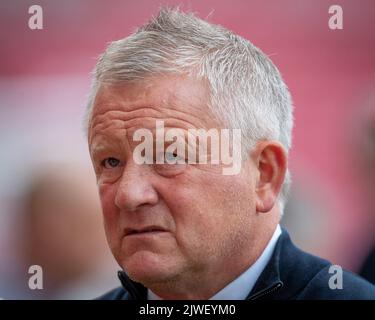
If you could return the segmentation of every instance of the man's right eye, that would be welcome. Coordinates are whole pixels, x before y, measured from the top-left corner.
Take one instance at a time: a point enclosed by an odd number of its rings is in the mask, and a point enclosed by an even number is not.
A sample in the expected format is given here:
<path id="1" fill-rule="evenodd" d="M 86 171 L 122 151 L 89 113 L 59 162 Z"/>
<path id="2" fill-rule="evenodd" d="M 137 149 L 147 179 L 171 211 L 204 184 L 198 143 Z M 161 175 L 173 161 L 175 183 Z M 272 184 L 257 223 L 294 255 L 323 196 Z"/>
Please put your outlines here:
<path id="1" fill-rule="evenodd" d="M 120 160 L 119 160 L 115 158 L 110 157 L 105 159 L 104 159 L 101 164 L 104 168 L 108 169 L 112 169 L 118 167 L 120 164 Z"/>

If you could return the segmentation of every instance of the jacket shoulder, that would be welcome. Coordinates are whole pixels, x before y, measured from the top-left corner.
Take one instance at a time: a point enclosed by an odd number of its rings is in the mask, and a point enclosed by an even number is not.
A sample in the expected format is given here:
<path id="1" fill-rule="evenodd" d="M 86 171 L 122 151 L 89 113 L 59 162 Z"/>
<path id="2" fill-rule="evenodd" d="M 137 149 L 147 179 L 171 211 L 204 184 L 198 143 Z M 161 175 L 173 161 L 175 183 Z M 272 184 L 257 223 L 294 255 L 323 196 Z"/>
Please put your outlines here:
<path id="1" fill-rule="evenodd" d="M 289 269 L 294 271 L 288 273 L 290 281 L 297 276 L 300 286 L 295 285 L 295 288 L 299 288 L 292 299 L 296 299 L 349 300 L 371 300 L 375 299 L 375 286 L 359 276 L 343 269 L 339 266 L 334 265 L 330 262 L 326 260 L 306 252 L 292 245 L 290 252 L 293 252 L 290 257 L 294 257 L 295 266 Z"/>
<path id="2" fill-rule="evenodd" d="M 332 268 L 331 270 L 332 265 L 328 265 L 317 273 L 309 282 L 303 290 L 298 295 L 295 299 L 325 299 L 348 300 L 375 300 L 375 286 L 364 279 L 348 271 Z"/>
<path id="3" fill-rule="evenodd" d="M 295 299 L 299 300 L 306 299 L 325 299 L 329 300 L 336 299 L 346 300 L 351 299 L 375 299 L 375 286 L 358 276 L 350 272 L 346 271 L 326 260 L 306 252 L 295 246 L 292 242 L 287 231 L 283 228 L 283 232 L 279 239 L 271 260 L 257 282 L 258 286 L 254 291 L 266 288 L 270 283 L 274 283 L 278 281 L 282 282 L 282 287 L 267 298 L 271 299 L 279 299 L 284 300 Z"/>

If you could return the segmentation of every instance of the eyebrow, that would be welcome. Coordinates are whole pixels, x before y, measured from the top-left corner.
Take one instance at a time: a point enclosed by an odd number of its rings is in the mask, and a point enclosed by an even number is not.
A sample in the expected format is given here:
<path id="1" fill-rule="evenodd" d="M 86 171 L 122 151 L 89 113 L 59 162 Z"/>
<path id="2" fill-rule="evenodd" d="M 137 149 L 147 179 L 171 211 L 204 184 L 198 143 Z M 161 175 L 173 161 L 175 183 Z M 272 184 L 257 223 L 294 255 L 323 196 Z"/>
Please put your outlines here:
<path id="1" fill-rule="evenodd" d="M 108 150 L 108 147 L 103 144 L 96 144 L 96 145 L 89 149 L 91 149 L 91 154 L 94 156 L 96 156 L 104 151 Z"/>

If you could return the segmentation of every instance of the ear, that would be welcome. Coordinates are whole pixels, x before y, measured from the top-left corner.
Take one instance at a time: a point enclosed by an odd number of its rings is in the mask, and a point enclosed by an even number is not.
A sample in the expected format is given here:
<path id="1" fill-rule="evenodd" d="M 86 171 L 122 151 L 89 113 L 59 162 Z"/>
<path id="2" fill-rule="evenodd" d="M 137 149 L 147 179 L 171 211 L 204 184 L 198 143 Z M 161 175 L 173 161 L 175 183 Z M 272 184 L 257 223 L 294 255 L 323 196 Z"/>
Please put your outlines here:
<path id="1" fill-rule="evenodd" d="M 272 209 L 281 190 L 282 184 L 283 184 L 287 168 L 287 155 L 285 149 L 279 142 L 273 141 L 261 141 L 256 146 L 252 154 L 258 173 L 256 179 L 256 206 L 257 212 L 268 212 Z"/>

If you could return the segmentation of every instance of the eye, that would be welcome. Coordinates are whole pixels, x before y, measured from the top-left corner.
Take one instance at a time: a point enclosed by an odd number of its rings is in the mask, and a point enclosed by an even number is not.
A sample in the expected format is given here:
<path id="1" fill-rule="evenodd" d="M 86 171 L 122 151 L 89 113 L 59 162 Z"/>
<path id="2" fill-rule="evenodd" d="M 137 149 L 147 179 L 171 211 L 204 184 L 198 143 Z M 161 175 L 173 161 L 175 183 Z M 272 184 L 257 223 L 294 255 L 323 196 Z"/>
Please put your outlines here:
<path id="1" fill-rule="evenodd" d="M 165 159 L 167 163 L 173 163 L 177 157 L 178 157 L 176 152 L 170 153 L 172 152 L 166 152 L 165 155 Z"/>
<path id="2" fill-rule="evenodd" d="M 120 160 L 117 159 L 112 157 L 110 157 L 105 159 L 104 159 L 101 164 L 104 168 L 108 169 L 112 169 L 118 167 L 120 164 Z"/>
<path id="3" fill-rule="evenodd" d="M 167 164 L 185 164 L 186 162 L 186 160 L 178 155 L 179 154 L 175 151 L 176 152 L 166 152 L 164 156 L 165 156 L 165 160 Z"/>

